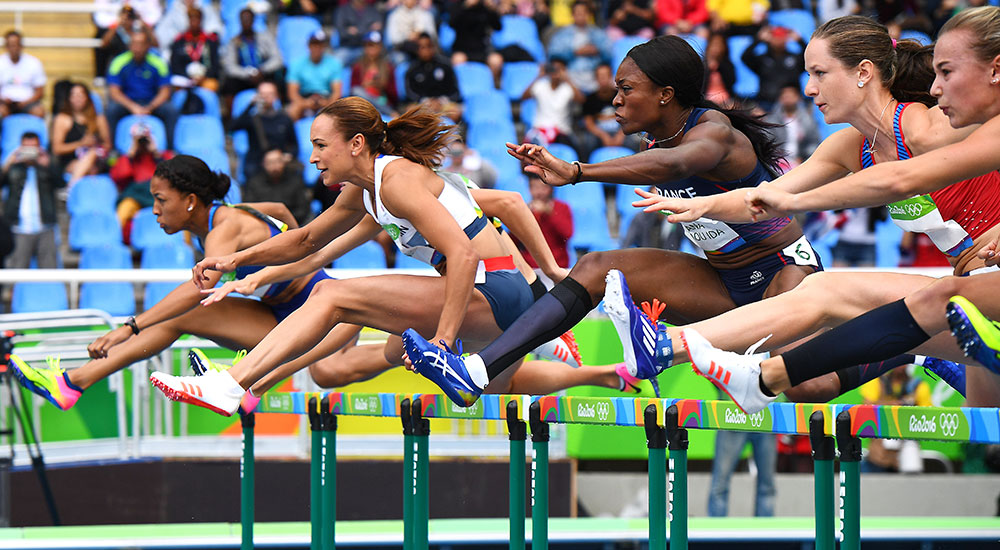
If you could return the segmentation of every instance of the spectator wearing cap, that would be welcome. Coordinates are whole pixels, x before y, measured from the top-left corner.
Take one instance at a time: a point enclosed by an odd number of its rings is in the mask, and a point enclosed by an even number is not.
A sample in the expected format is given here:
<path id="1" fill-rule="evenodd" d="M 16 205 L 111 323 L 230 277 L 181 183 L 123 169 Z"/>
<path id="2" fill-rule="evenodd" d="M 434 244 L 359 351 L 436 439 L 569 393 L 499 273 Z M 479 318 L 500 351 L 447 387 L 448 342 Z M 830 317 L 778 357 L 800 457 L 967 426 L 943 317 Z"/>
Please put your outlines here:
<path id="1" fill-rule="evenodd" d="M 756 100 L 765 111 L 771 110 L 784 86 L 789 84 L 798 83 L 800 76 L 804 70 L 804 59 L 803 54 L 806 44 L 800 34 L 783 27 L 764 26 L 757 35 L 753 43 L 746 49 L 741 58 L 744 64 L 760 77 L 760 87 Z M 786 48 L 789 41 L 796 41 L 799 45 L 799 53 L 793 53 Z M 760 53 L 756 51 L 759 44 L 767 44 L 766 50 Z"/>
<path id="2" fill-rule="evenodd" d="M 363 38 L 368 32 L 375 31 L 382 32 L 384 28 L 384 19 L 381 13 L 370 0 L 351 0 L 336 10 L 334 26 L 339 36 L 339 46 L 335 53 L 345 66 L 350 66 L 361 56 L 363 44 Z"/>
<path id="3" fill-rule="evenodd" d="M 434 111 L 443 112 L 453 120 L 458 120 L 461 115 L 461 98 L 456 75 L 450 63 L 438 53 L 436 43 L 433 37 L 423 32 L 417 39 L 417 57 L 410 65 L 405 74 L 406 101 L 426 104 Z"/>
<path id="4" fill-rule="evenodd" d="M 202 10 L 196 7 L 192 7 L 187 10 L 189 25 L 188 29 L 177 36 L 173 41 L 171 48 L 170 66 L 172 75 L 188 79 L 191 85 L 198 86 L 213 91 L 218 91 L 221 72 L 219 57 L 219 41 L 216 34 L 204 31 L 202 27 Z"/>
<path id="5" fill-rule="evenodd" d="M 291 61 L 287 79 L 287 89 L 290 102 L 288 113 L 291 120 L 299 120 L 305 113 L 319 111 L 325 105 L 340 98 L 342 94 L 342 81 L 343 65 L 335 56 L 328 52 L 330 38 L 323 30 L 317 30 L 308 39 L 308 55 Z"/>
<path id="6" fill-rule="evenodd" d="M 6 116 L 17 113 L 28 113 L 42 118 L 46 114 L 40 101 L 46 81 L 46 76 L 41 62 L 35 57 L 23 52 L 21 34 L 11 29 L 5 36 L 6 53 L 0 56 L 0 116 Z"/>
<path id="7" fill-rule="evenodd" d="M 163 12 L 162 3 L 158 0 L 95 0 L 94 22 L 98 29 L 96 36 L 102 41 L 95 51 L 95 75 L 100 78 L 105 77 L 111 60 L 120 54 L 127 51 L 131 40 L 131 33 L 140 30 L 144 30 L 149 33 L 151 42 L 154 47 L 158 45 L 156 36 L 152 33 L 152 26 L 158 24 Z M 173 33 L 170 38 L 177 34 Z"/>
<path id="8" fill-rule="evenodd" d="M 570 78 L 576 87 L 586 93 L 593 92 L 598 87 L 594 78 L 594 71 L 599 64 L 610 59 L 611 45 L 606 33 L 591 23 L 593 14 L 589 3 L 583 0 L 577 0 L 572 7 L 573 23 L 557 29 L 552 36 L 548 52 L 551 58 L 559 58 L 566 61 Z"/>
<path id="9" fill-rule="evenodd" d="M 416 50 L 416 41 L 421 33 L 427 33 L 436 37 L 436 25 L 433 14 L 429 10 L 418 5 L 418 0 L 403 0 L 401 4 L 389 13 L 386 20 L 385 42 L 387 47 L 401 53 L 399 61 L 414 55 Z"/>
<path id="10" fill-rule="evenodd" d="M 177 116 L 177 111 L 170 100 L 169 70 L 166 62 L 159 56 L 149 51 L 149 38 L 146 30 L 132 33 L 129 51 L 118 56 L 111 63 L 108 71 L 109 103 L 107 116 L 112 134 L 116 133 L 118 121 L 128 114 L 139 115 L 152 115 L 162 120 L 166 128 L 169 146 Z"/>
<path id="11" fill-rule="evenodd" d="M 56 230 L 57 226 L 56 207 L 56 189 L 66 186 L 58 166 L 41 146 L 39 136 L 33 132 L 26 132 L 21 137 L 20 146 L 10 154 L 3 164 L 0 188 L 6 188 L 7 194 L 3 216 L 12 224 L 14 246 L 13 251 L 7 259 L 7 268 L 28 268 L 32 258 L 36 259 L 38 268 L 57 268 Z"/>
<path id="12" fill-rule="evenodd" d="M 222 50 L 222 70 L 224 79 L 221 92 L 227 106 L 231 104 L 232 96 L 245 89 L 255 88 L 262 82 L 266 80 L 279 83 L 280 89 L 279 74 L 283 66 L 283 61 L 275 41 L 267 32 L 256 32 L 253 28 L 255 13 L 248 8 L 243 8 L 239 14 L 241 29 L 240 34 L 233 38 Z"/>
<path id="13" fill-rule="evenodd" d="M 277 87 L 274 83 L 266 81 L 258 85 L 256 96 L 246 109 L 231 121 L 230 130 L 248 130 L 248 150 L 243 162 L 243 181 L 247 182 L 260 172 L 265 153 L 277 149 L 295 158 L 298 152 L 298 144 L 293 121 L 284 111 L 278 108 L 279 94 Z"/>
<path id="14" fill-rule="evenodd" d="M 372 31 L 365 36 L 362 55 L 352 67 L 351 76 L 352 89 L 351 94 L 369 100 L 384 116 L 395 116 L 395 110 L 398 99 L 393 66 L 388 60 L 383 46 L 381 33 Z"/>
<path id="15" fill-rule="evenodd" d="M 116 211 L 123 233 L 124 241 L 128 243 L 132 219 L 140 209 L 153 206 L 153 198 L 149 189 L 149 183 L 159 163 L 173 157 L 173 152 L 161 150 L 149 126 L 141 121 L 133 124 L 129 129 L 131 142 L 129 150 L 115 160 L 109 175 L 120 190 Z"/>

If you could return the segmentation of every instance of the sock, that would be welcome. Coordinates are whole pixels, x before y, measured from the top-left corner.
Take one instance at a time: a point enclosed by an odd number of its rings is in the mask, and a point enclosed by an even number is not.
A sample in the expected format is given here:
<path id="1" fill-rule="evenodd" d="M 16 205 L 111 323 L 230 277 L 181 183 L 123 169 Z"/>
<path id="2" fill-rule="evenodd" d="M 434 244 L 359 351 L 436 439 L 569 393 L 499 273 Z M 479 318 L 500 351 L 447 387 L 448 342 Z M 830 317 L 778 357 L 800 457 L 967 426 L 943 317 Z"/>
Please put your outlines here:
<path id="1" fill-rule="evenodd" d="M 474 354 L 464 359 L 464 364 L 472 380 L 480 389 L 484 389 L 488 383 L 490 379 L 487 373 L 486 367 L 481 357 L 477 354 Z"/>
<path id="2" fill-rule="evenodd" d="M 536 301 L 548 292 L 548 290 L 543 283 L 540 278 L 536 278 L 534 282 L 530 283 L 530 287 L 533 295 L 533 300 Z"/>
<path id="3" fill-rule="evenodd" d="M 854 366 L 836 371 L 840 381 L 840 393 L 842 394 L 859 387 L 869 381 L 879 377 L 884 374 L 899 366 L 917 363 L 914 355 L 910 354 L 902 354 L 887 360 Z"/>
<path id="4" fill-rule="evenodd" d="M 762 375 L 758 377 L 759 387 L 761 391 L 765 396 L 770 397 L 776 397 L 774 393 L 769 390 L 765 384 Z"/>
<path id="5" fill-rule="evenodd" d="M 561 335 L 582 320 L 594 307 L 588 291 L 571 277 L 567 277 L 531 306 L 500 336 L 479 353 L 486 366 L 489 379 L 494 379 L 509 366 L 538 346 Z"/>
<path id="6" fill-rule="evenodd" d="M 857 365 L 886 360 L 907 352 L 931 338 L 917 325 L 902 299 L 868 312 L 814 338 L 782 355 L 790 382 L 794 386 L 813 378 L 836 371 L 846 365 Z"/>

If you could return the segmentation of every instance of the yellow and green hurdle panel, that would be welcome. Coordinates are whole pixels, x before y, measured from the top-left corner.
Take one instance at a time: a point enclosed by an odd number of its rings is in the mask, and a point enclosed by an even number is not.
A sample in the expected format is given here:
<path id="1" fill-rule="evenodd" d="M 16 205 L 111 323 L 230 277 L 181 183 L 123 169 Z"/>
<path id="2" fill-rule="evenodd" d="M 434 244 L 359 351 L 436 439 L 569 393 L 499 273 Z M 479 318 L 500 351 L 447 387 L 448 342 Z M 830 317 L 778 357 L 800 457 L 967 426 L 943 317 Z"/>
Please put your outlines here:
<path id="1" fill-rule="evenodd" d="M 687 470 L 687 429 L 729 430 L 809 435 L 813 448 L 816 550 L 834 550 L 838 538 L 835 533 L 839 516 L 841 549 L 860 549 L 860 463 L 862 437 L 988 443 L 1000 443 L 1000 408 L 942 408 L 895 406 L 773 403 L 765 410 L 748 416 L 729 401 L 608 397 L 575 397 L 503 395 L 484 395 L 471 408 L 458 407 L 440 394 L 349 393 L 345 392 L 268 393 L 259 404 L 257 413 L 308 414 L 312 433 L 311 482 L 311 550 L 334 549 L 336 507 L 335 488 L 337 415 L 400 417 L 404 437 L 403 550 L 428 549 L 428 447 L 430 418 L 473 419 L 506 421 L 510 443 L 509 548 L 525 549 L 525 450 L 529 427 L 532 441 L 531 491 L 532 549 L 548 549 L 548 424 L 553 423 L 644 427 L 648 450 L 648 532 L 650 549 L 684 549 L 688 547 Z M 254 414 L 243 416 L 243 454 L 241 462 L 241 495 L 242 549 L 253 549 Z M 834 475 L 835 445 L 840 457 L 839 512 L 835 510 Z"/>

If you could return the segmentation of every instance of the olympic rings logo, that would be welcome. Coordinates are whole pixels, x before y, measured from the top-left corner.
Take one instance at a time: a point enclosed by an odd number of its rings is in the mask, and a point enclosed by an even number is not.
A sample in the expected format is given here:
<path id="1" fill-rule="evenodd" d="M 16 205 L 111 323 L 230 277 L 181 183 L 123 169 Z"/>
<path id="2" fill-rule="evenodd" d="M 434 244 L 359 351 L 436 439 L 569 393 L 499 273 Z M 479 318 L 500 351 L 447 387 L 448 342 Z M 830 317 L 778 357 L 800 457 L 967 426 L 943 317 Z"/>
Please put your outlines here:
<path id="1" fill-rule="evenodd" d="M 939 423 L 941 428 L 942 436 L 951 437 L 957 434 L 960 422 L 958 413 L 941 413 L 939 417 Z"/>
<path id="2" fill-rule="evenodd" d="M 601 402 L 597 404 L 597 412 L 598 420 L 602 421 L 606 421 L 609 417 L 610 413 L 610 406 L 608 402 Z"/>
<path id="3" fill-rule="evenodd" d="M 759 428 L 762 427 L 764 420 L 764 414 L 763 410 L 758 412 L 750 415 L 749 416 L 750 425 L 755 428 Z"/>

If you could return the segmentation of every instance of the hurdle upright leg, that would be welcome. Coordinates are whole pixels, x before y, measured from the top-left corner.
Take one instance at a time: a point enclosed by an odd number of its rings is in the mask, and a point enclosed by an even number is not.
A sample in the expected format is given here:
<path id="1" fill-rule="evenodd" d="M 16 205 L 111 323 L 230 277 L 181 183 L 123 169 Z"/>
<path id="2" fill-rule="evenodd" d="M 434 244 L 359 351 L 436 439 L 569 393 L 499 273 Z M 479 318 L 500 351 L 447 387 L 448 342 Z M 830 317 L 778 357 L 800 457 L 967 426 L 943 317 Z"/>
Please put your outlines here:
<path id="1" fill-rule="evenodd" d="M 320 550 L 322 531 L 322 502 L 321 498 L 322 452 L 323 441 L 322 432 L 322 422 L 320 414 L 320 404 L 316 396 L 308 399 L 308 415 L 310 423 L 311 433 L 310 489 L 310 521 L 311 529 L 310 550 Z"/>
<path id="2" fill-rule="evenodd" d="M 834 457 L 834 439 L 826 436 L 824 430 L 824 415 L 822 411 L 817 410 L 810 415 L 809 423 L 810 437 L 814 462 L 815 527 L 816 535 L 816 550 L 831 550 L 835 549 L 834 530 L 833 461 Z"/>
<path id="3" fill-rule="evenodd" d="M 413 550 L 413 497 L 415 489 L 414 477 L 415 473 L 415 456 L 416 450 L 414 444 L 411 414 L 411 402 L 409 398 L 404 398 L 400 403 L 400 415 L 404 440 L 403 457 L 403 550 Z"/>
<path id="4" fill-rule="evenodd" d="M 336 441 L 337 417 L 332 413 L 328 395 L 324 396 L 321 402 L 322 447 L 323 465 L 321 476 L 321 522 L 321 550 L 333 550 L 335 546 L 336 498 Z"/>
<path id="5" fill-rule="evenodd" d="M 429 428 L 429 420 L 422 417 L 421 399 L 417 398 L 412 402 L 411 417 L 416 451 L 415 480 L 413 524 L 413 550 L 427 550 L 429 546 L 429 457 L 428 450 Z"/>
<path id="6" fill-rule="evenodd" d="M 862 455 L 862 448 L 860 439 L 852 435 L 850 412 L 843 411 L 837 415 L 836 428 L 836 438 L 840 461 L 840 513 L 842 540 L 840 550 L 860 550 L 860 463 Z"/>
<path id="7" fill-rule="evenodd" d="M 525 467 L 526 423 L 518 417 L 518 401 L 510 401 L 506 408 L 506 419 L 508 427 L 510 446 L 509 467 L 510 471 L 509 504 L 509 550 L 525 550 Z"/>
<path id="8" fill-rule="evenodd" d="M 254 490 L 255 486 L 255 460 L 254 439 L 255 417 L 253 413 L 241 415 L 242 439 L 242 453 L 240 465 L 241 503 L 241 550 L 253 550 L 253 533 L 255 514 Z"/>
<path id="9" fill-rule="evenodd" d="M 687 453 L 689 443 L 687 429 L 680 427 L 679 412 L 676 405 L 672 405 L 666 410 L 665 427 L 669 451 L 669 476 L 670 498 L 669 510 L 670 530 L 669 543 L 671 550 L 683 550 L 688 548 L 688 474 Z"/>
<path id="10" fill-rule="evenodd" d="M 657 405 L 651 404 L 644 409 L 644 426 L 647 440 L 648 454 L 648 512 L 649 546 L 651 550 L 666 550 L 666 449 L 667 445 L 666 430 L 657 423 Z"/>
<path id="11" fill-rule="evenodd" d="M 531 427 L 533 447 L 532 474 L 532 550 L 547 550 L 548 546 L 549 486 L 549 475 L 548 448 L 550 436 L 548 424 L 542 421 L 540 417 L 540 404 L 536 401 L 529 406 L 529 422 Z"/>

